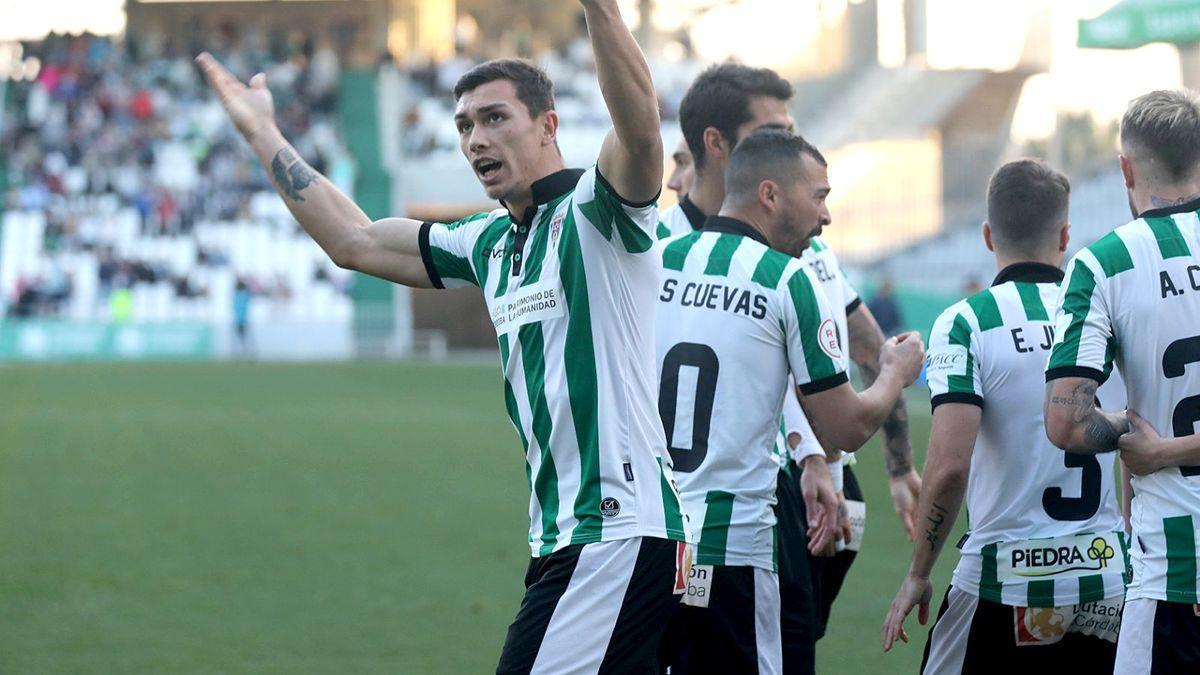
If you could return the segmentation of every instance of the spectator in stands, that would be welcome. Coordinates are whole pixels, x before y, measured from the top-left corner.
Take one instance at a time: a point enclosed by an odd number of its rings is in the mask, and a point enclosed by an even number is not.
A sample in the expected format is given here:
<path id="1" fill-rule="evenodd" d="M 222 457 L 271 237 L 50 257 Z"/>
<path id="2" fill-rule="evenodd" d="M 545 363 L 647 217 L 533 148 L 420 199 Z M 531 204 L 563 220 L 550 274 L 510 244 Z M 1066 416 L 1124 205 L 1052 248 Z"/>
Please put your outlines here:
<path id="1" fill-rule="evenodd" d="M 885 278 L 873 297 L 867 303 L 868 307 L 885 335 L 895 335 L 901 328 L 903 324 L 902 314 L 894 295 L 894 287 L 891 278 Z"/>
<path id="2" fill-rule="evenodd" d="M 244 280 L 239 278 L 236 283 L 233 299 L 233 308 L 234 328 L 236 339 L 235 352 L 243 357 L 250 354 L 248 335 L 248 322 L 252 293 Z"/>

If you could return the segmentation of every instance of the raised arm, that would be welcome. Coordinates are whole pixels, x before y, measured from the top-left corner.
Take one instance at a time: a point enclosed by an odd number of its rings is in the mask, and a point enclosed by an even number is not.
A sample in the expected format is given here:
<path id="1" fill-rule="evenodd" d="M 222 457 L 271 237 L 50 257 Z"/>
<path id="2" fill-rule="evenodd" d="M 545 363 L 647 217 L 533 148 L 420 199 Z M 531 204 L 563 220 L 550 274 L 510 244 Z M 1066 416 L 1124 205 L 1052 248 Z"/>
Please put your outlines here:
<path id="1" fill-rule="evenodd" d="M 351 269 L 413 287 L 432 287 L 420 254 L 419 239 L 420 222 L 404 218 L 389 218 L 373 221 L 348 197 L 308 165 L 282 135 L 275 122 L 273 104 L 264 73 L 255 74 L 248 86 L 237 79 L 208 53 L 201 53 L 196 60 L 207 81 L 217 94 L 230 118 L 246 140 L 271 178 L 277 191 L 297 221 L 339 267 Z"/>
<path id="2" fill-rule="evenodd" d="M 893 505 L 910 541 L 914 539 L 916 532 L 916 506 L 921 487 L 921 479 L 913 465 L 908 415 L 905 399 L 900 396 L 882 425 L 885 466 L 888 476 Z M 856 308 L 847 315 L 847 323 L 850 357 L 858 367 L 865 385 L 870 386 L 878 378 L 880 351 L 885 339 L 883 332 L 865 303 L 859 302 Z"/>
<path id="3" fill-rule="evenodd" d="M 893 409 L 903 389 L 914 381 L 920 372 L 924 349 L 920 336 L 914 332 L 891 338 L 883 344 L 879 361 L 880 371 L 872 385 L 862 392 L 857 392 L 847 383 L 823 391 L 802 396 L 801 404 L 817 437 L 824 448 L 836 448 L 849 452 L 857 451 L 878 429 Z"/>
<path id="4" fill-rule="evenodd" d="M 663 151 L 657 98 L 648 65 L 638 45 L 621 17 L 617 0 L 581 0 L 593 50 L 600 88 L 611 117 L 613 128 L 605 139 L 598 162 L 599 171 L 609 182 L 621 198 L 634 203 L 644 203 L 655 199 L 661 188 L 663 173 Z"/>
<path id="5" fill-rule="evenodd" d="M 1124 412 L 1106 412 L 1097 407 L 1096 394 L 1098 383 L 1087 377 L 1062 377 L 1047 383 L 1044 401 L 1045 428 L 1049 440 L 1058 447 L 1068 452 L 1091 454 L 1117 450 L 1119 437 L 1129 430 L 1129 424 Z"/>
<path id="6" fill-rule="evenodd" d="M 930 575 L 934 565 L 952 532 L 965 494 L 973 449 L 980 425 L 982 408 L 968 403 L 945 403 L 934 410 L 928 453 L 925 466 L 923 487 L 919 502 L 919 512 L 923 517 L 923 536 L 916 540 L 909 570 L 887 614 L 883 629 L 883 648 L 886 653 L 897 640 L 908 642 L 908 636 L 902 624 L 915 605 L 919 607 L 918 620 L 923 625 L 927 623 L 932 590 Z"/>

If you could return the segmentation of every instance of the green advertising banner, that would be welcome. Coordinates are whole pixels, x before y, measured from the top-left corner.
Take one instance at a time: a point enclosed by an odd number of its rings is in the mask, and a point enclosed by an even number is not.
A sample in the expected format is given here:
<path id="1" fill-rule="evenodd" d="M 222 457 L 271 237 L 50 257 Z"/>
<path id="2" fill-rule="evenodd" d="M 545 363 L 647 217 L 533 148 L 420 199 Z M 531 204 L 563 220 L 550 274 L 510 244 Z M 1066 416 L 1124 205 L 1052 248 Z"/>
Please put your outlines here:
<path id="1" fill-rule="evenodd" d="M 107 324 L 77 323 L 62 321 L 0 321 L 0 361 L 63 360 L 211 359 L 214 355 L 212 326 L 207 324 Z"/>
<path id="2" fill-rule="evenodd" d="M 1200 0 L 1124 0 L 1099 16 L 1079 21 L 1078 46 L 1088 48 L 1111 49 L 1131 49 L 1158 42 L 1180 45 L 1200 42 Z"/>

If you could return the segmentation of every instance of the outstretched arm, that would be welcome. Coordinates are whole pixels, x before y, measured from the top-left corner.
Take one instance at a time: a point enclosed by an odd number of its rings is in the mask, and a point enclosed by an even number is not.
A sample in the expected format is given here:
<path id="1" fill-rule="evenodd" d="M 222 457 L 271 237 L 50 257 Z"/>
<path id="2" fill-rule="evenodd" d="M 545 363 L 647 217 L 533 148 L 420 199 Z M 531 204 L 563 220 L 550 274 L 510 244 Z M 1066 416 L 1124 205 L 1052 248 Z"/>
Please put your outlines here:
<path id="1" fill-rule="evenodd" d="M 389 218 L 373 221 L 349 198 L 308 165 L 284 138 L 275 123 L 273 103 L 264 74 L 254 75 L 248 86 L 237 79 L 208 53 L 202 53 L 196 60 L 209 84 L 218 95 L 228 115 L 248 142 L 275 185 L 277 191 L 297 221 L 338 266 L 359 271 L 409 286 L 428 287 L 433 286 L 420 256 L 419 239 L 420 222 L 404 218 Z"/>
<path id="2" fill-rule="evenodd" d="M 617 0 L 581 0 L 594 54 L 600 88 L 612 120 L 613 128 L 605 139 L 598 162 L 599 170 L 623 199 L 637 203 L 652 201 L 660 192 L 663 175 L 663 151 L 657 98 L 648 65 L 638 45 L 621 17 Z"/>
<path id="3" fill-rule="evenodd" d="M 897 400 L 881 428 L 883 439 L 885 465 L 888 476 L 893 505 L 910 541 L 914 539 L 916 532 L 916 508 L 922 482 L 913 465 L 908 416 L 905 400 L 902 395 Z M 865 386 L 872 385 L 879 375 L 879 355 L 885 336 L 866 304 L 861 302 L 847 317 L 850 358 L 857 364 Z"/>
<path id="4" fill-rule="evenodd" d="M 915 543 L 910 568 L 886 616 L 883 631 L 883 649 L 887 652 L 897 640 L 909 641 L 902 623 L 915 606 L 919 606 L 918 620 L 923 626 L 928 619 L 932 587 L 929 578 L 934 565 L 953 529 L 966 489 L 972 452 L 980 425 L 982 408 L 968 403 L 946 403 L 935 408 L 924 475 L 924 488 L 920 497 L 919 510 L 923 517 L 923 534 Z"/>
<path id="5" fill-rule="evenodd" d="M 1054 445 L 1068 452 L 1091 454 L 1117 450 L 1119 437 L 1130 429 L 1124 412 L 1106 412 L 1097 407 L 1096 399 L 1097 381 L 1084 377 L 1063 377 L 1047 383 L 1044 404 L 1045 427 L 1048 438 Z"/>

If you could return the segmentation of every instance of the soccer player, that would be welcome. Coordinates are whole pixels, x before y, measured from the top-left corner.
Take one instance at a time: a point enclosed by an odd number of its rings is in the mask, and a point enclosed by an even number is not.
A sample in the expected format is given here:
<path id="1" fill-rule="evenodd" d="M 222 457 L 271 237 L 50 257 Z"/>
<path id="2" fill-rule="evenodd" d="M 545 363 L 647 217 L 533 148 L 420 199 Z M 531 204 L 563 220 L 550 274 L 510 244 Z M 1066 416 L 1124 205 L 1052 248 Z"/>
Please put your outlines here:
<path id="1" fill-rule="evenodd" d="M 911 565 L 884 621 L 884 651 L 898 640 L 908 641 L 902 621 L 919 604 L 919 622 L 926 623 L 932 591 L 929 574 L 951 533 L 966 492 L 970 524 L 958 565 L 929 638 L 922 670 L 925 675 L 990 671 L 993 664 L 1039 672 L 1071 668 L 1082 672 L 1111 673 L 1124 586 L 1124 532 L 1114 488 L 1114 461 L 1061 453 L 1047 441 L 1038 394 L 1042 390 L 1044 366 L 1052 342 L 1063 255 L 1069 240 L 1068 179 L 1039 160 L 1020 160 L 1003 165 L 990 180 L 983 236 L 988 249 L 994 252 L 999 273 L 990 287 L 953 305 L 940 315 L 932 330 L 927 364 L 933 419 L 920 504 L 925 532 L 915 544 Z"/>
<path id="2" fill-rule="evenodd" d="M 455 85 L 455 120 L 462 151 L 488 196 L 501 201 L 501 208 L 446 225 L 393 217 L 372 222 L 354 203 L 305 163 L 274 126 L 271 96 L 261 73 L 244 86 L 206 53 L 197 59 L 238 129 L 246 137 L 296 219 L 338 265 L 415 287 L 480 287 L 497 333 L 505 379 L 505 404 L 526 452 L 526 470 L 531 486 L 529 543 L 532 557 L 525 580 L 526 594 L 502 649 L 500 673 L 645 672 L 655 668 L 659 636 L 677 600 L 673 593 L 685 522 L 669 469 L 655 400 L 653 319 L 661 266 L 654 237 L 663 160 L 657 103 L 647 63 L 620 15 L 617 0 L 582 0 L 601 90 L 614 122 L 594 166 L 585 170 L 565 169 L 557 144 L 558 124 L 551 83 L 541 70 L 520 60 L 489 61 L 469 70 Z"/>
<path id="3" fill-rule="evenodd" d="M 1046 370 L 1045 426 L 1051 440 L 1078 461 L 1091 461 L 1091 454 L 1115 450 L 1128 425 L 1125 414 L 1101 411 L 1096 392 L 1115 362 L 1125 380 L 1129 409 L 1146 422 L 1136 425 L 1124 459 L 1139 474 L 1132 477 L 1132 578 L 1128 590 L 1117 655 L 1116 673 L 1200 673 L 1200 631 L 1197 542 L 1200 511 L 1200 453 L 1185 451 L 1196 444 L 1196 424 L 1200 419 L 1200 161 L 1200 104 L 1192 92 L 1157 91 L 1133 100 L 1121 121 L 1121 165 L 1134 219 L 1075 255 L 1069 265 L 1058 317 L 1056 341 Z M 1182 444 L 1183 451 L 1138 457 L 1147 436 L 1159 433 L 1175 437 L 1167 450 Z"/>
<path id="4" fill-rule="evenodd" d="M 915 332 L 890 339 L 881 350 L 879 378 L 860 395 L 849 386 L 833 315 L 815 274 L 797 258 L 828 215 L 824 202 L 829 189 L 825 160 L 814 147 L 786 130 L 764 129 L 745 137 L 730 157 L 724 203 L 699 231 L 665 239 L 662 253 L 664 276 L 659 292 L 658 349 L 661 376 L 659 405 L 679 486 L 696 535 L 696 562 L 680 611 L 673 620 L 672 635 L 682 637 L 664 656 L 673 673 L 779 673 L 783 671 L 773 505 L 778 471 L 773 449 L 790 372 L 803 395 L 801 402 L 827 444 L 853 451 L 869 438 L 889 414 L 901 392 L 919 373 L 924 346 Z"/>
<path id="5" fill-rule="evenodd" d="M 674 167 L 668 178 L 667 188 L 675 192 L 680 201 L 691 190 L 694 180 L 694 174 L 692 157 L 685 140 L 681 138 L 674 151 L 672 157 Z"/>
<path id="6" fill-rule="evenodd" d="M 707 69 L 692 83 L 680 106 L 680 125 L 693 158 L 695 181 L 687 196 L 663 214 L 663 225 L 676 235 L 700 229 L 706 216 L 715 215 L 725 197 L 725 172 L 730 154 L 741 139 L 761 127 L 794 128 L 787 106 L 795 90 L 773 70 L 726 62 Z M 832 561 L 822 561 L 810 556 L 805 540 L 806 506 L 803 499 L 813 495 L 813 473 L 799 479 L 810 484 L 801 489 L 785 466 L 779 480 L 780 548 L 780 582 L 783 590 L 785 666 L 789 674 L 814 671 L 814 641 L 823 634 L 831 605 L 856 554 L 853 550 L 840 551 Z M 884 337 L 867 308 L 841 270 L 833 250 L 818 237 L 828 220 L 820 223 L 809 247 L 805 248 L 802 259 L 813 270 L 831 303 L 840 336 L 850 336 L 848 353 L 869 385 L 878 374 L 878 360 Z M 893 504 L 910 539 L 915 531 L 915 509 L 921 481 L 913 466 L 906 406 L 900 397 L 883 427 L 885 456 Z M 797 432 L 806 440 L 816 439 L 803 416 L 787 416 L 784 432 Z M 865 507 L 853 471 L 845 471 L 845 483 L 850 501 L 857 501 L 865 518 Z M 793 461 L 815 472 L 812 451 L 793 452 Z M 829 447 L 832 457 L 839 457 L 839 448 Z M 830 464 L 836 474 L 842 464 Z"/>

